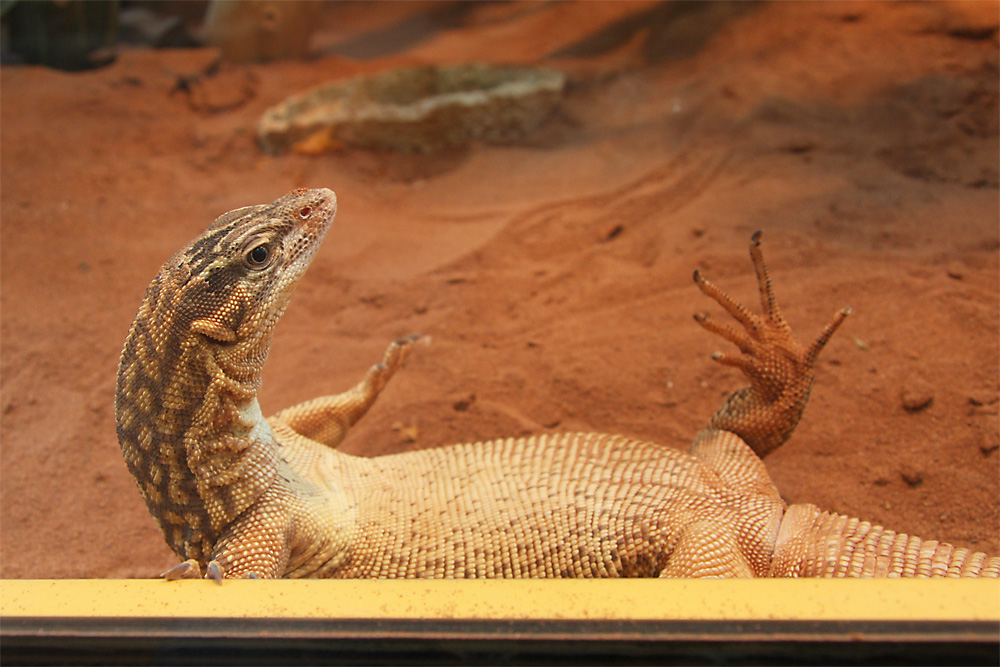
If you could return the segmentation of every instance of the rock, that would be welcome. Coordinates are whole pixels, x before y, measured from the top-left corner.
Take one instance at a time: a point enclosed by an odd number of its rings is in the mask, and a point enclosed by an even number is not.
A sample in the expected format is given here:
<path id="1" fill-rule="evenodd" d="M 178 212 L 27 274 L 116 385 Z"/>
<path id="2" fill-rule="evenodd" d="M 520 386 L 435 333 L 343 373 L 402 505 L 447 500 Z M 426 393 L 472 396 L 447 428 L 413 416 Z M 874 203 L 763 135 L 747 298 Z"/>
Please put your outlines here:
<path id="1" fill-rule="evenodd" d="M 399 435 L 402 441 L 410 443 L 416 442 L 419 436 L 419 428 L 415 423 L 405 424 L 402 422 L 396 422 L 391 425 L 391 429 Z"/>
<path id="2" fill-rule="evenodd" d="M 210 2 L 205 15 L 203 33 L 206 43 L 219 48 L 225 60 L 237 63 L 264 62 L 283 59 L 304 59 L 309 53 L 310 37 L 316 28 L 322 7 L 320 3 L 308 2 L 286 2 L 274 0 L 231 0 L 226 2 Z"/>
<path id="3" fill-rule="evenodd" d="M 985 390 L 975 390 L 969 393 L 968 398 L 969 404 L 976 407 L 988 406 L 998 402 L 998 397 L 995 391 Z"/>
<path id="4" fill-rule="evenodd" d="M 908 412 L 912 413 L 922 411 L 932 404 L 934 397 L 933 387 L 929 384 L 924 382 L 916 382 L 907 387 L 901 392 L 901 399 L 902 407 Z"/>
<path id="5" fill-rule="evenodd" d="M 475 394 L 470 394 L 467 396 L 459 399 L 453 402 L 452 406 L 455 411 L 463 412 L 469 409 L 476 399 Z"/>
<path id="6" fill-rule="evenodd" d="M 211 114 L 234 110 L 243 106 L 256 96 L 257 79 L 252 71 L 225 63 L 214 61 L 201 72 L 178 77 L 175 90 L 186 94 L 189 107 L 194 111 L 205 114 Z"/>
<path id="7" fill-rule="evenodd" d="M 130 6 L 120 9 L 119 14 L 118 37 L 121 42 L 155 48 L 191 48 L 199 44 L 187 31 L 181 16 L 159 14 L 149 7 L 141 6 Z"/>
<path id="8" fill-rule="evenodd" d="M 881 487 L 889 485 L 893 478 L 890 468 L 883 466 L 873 466 L 870 471 L 870 475 L 872 482 L 875 486 Z"/>
<path id="9" fill-rule="evenodd" d="M 900 472 L 901 477 L 909 487 L 914 488 L 923 483 L 924 479 L 924 472 L 918 468 L 913 467 L 908 465 L 904 465 Z"/>
<path id="10" fill-rule="evenodd" d="M 946 268 L 946 273 L 948 277 L 957 280 L 962 280 L 965 276 L 965 268 L 960 262 L 950 262 Z"/>
<path id="11" fill-rule="evenodd" d="M 417 153 L 429 153 L 463 146 L 475 140 L 497 143 L 513 142 L 523 137 L 539 126 L 560 99 L 565 83 L 564 74 L 550 69 L 477 63 L 442 66 L 424 66 L 398 69 L 326 84 L 289 98 L 265 112 L 258 123 L 257 136 L 262 150 L 275 155 L 318 133 L 323 133 L 326 142 L 335 145 L 388 149 Z"/>

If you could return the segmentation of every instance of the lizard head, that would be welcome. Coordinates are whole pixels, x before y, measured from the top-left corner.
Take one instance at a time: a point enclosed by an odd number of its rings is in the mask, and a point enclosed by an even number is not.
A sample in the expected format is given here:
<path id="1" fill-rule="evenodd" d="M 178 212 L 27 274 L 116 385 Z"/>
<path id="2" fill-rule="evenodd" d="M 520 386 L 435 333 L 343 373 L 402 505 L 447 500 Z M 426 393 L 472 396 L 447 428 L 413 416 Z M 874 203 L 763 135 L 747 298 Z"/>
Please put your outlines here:
<path id="1" fill-rule="evenodd" d="M 295 190 L 270 204 L 241 208 L 222 215 L 201 235 L 172 257 L 163 269 L 181 297 L 173 302 L 178 324 L 213 348 L 223 351 L 233 364 L 257 372 L 266 358 L 274 327 L 286 308 L 292 292 L 314 257 L 335 215 L 337 205 L 335 193 L 329 189 Z"/>

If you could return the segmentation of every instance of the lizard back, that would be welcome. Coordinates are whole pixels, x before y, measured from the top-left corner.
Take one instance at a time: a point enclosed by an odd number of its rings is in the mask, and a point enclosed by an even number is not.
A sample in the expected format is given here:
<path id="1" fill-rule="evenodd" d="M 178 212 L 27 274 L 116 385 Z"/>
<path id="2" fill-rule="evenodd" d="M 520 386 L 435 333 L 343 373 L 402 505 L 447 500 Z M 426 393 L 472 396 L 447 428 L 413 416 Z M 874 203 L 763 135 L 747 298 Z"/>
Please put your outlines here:
<path id="1" fill-rule="evenodd" d="M 350 518 L 350 538 L 346 549 L 323 551 L 336 557 L 336 568 L 330 568 L 320 555 L 287 572 L 286 576 L 331 576 L 340 578 L 529 577 L 650 577 L 661 573 L 686 527 L 701 522 L 727 526 L 746 554 L 753 576 L 765 575 L 784 506 L 769 479 L 739 480 L 673 448 L 622 436 L 591 433 L 564 433 L 463 444 L 371 458 L 352 456 L 293 437 L 284 440 L 281 455 L 303 480 L 300 488 L 318 489 L 313 511 L 325 514 L 335 511 Z M 750 458 L 755 455 L 744 445 L 733 450 L 732 458 Z M 339 498 L 336 510 L 324 498 Z M 278 428 L 278 438 L 288 435 Z"/>

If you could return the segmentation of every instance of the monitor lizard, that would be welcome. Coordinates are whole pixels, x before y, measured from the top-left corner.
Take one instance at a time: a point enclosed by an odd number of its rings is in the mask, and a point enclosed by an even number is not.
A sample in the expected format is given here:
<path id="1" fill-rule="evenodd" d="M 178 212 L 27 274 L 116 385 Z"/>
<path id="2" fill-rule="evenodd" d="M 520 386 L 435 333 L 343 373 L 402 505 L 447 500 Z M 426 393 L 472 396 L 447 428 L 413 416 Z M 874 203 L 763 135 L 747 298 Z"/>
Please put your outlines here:
<path id="1" fill-rule="evenodd" d="M 416 336 L 395 341 L 355 387 L 343 393 L 307 401 L 265 419 L 256 400 L 274 329 L 336 215 L 336 196 L 330 189 L 298 190 L 267 204 L 227 212 L 165 263 L 148 288 L 121 355 L 116 392 L 117 433 L 125 460 L 168 545 L 184 561 L 163 574 L 165 578 L 351 577 L 356 578 L 561 577 L 689 577 L 1000 576 L 1000 558 L 913 537 L 805 504 L 785 505 L 760 459 L 788 439 L 806 406 L 819 352 L 850 311 L 840 310 L 809 346 L 800 345 L 778 309 L 756 232 L 749 245 L 764 312 L 756 315 L 695 271 L 694 283 L 738 322 L 739 328 L 700 313 L 694 317 L 705 329 L 734 344 L 739 354 L 714 354 L 716 362 L 742 370 L 751 384 L 733 393 L 694 440 L 689 452 L 618 435 L 586 433 L 541 434 L 367 458 L 337 451 L 349 428 L 363 416 L 410 352 Z"/>

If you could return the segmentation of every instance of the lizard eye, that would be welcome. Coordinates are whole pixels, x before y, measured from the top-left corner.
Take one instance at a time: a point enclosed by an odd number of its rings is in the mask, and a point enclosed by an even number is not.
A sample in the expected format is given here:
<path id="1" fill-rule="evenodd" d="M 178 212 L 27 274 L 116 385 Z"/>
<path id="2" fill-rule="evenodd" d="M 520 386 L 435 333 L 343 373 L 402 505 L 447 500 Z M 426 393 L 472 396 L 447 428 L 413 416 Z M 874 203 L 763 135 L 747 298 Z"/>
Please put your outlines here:
<path id="1" fill-rule="evenodd" d="M 313 210 L 311 206 L 303 206 L 298 212 L 299 217 L 304 220 L 308 218 L 311 214 Z"/>
<path id="2" fill-rule="evenodd" d="M 245 258 L 248 265 L 252 268 L 262 268 L 269 264 L 272 256 L 272 254 L 267 244 L 262 243 L 252 248 L 246 253 Z"/>

